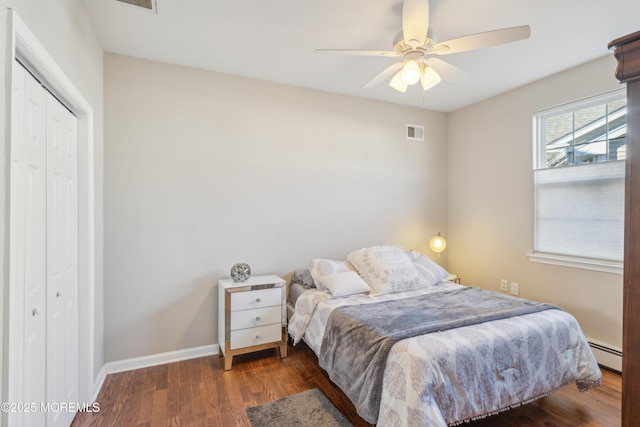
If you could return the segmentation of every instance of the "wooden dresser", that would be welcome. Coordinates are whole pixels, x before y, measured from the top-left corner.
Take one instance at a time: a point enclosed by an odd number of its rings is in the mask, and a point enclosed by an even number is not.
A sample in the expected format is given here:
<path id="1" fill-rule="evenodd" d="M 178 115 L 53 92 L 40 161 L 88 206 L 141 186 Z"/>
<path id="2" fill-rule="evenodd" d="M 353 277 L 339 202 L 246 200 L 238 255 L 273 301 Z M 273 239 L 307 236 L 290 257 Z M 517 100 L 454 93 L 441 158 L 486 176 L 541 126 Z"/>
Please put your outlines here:
<path id="1" fill-rule="evenodd" d="M 622 376 L 622 427 L 633 427 L 638 425 L 640 418 L 640 349 L 640 269 L 640 189 L 640 31 L 639 31 L 612 41 L 608 46 L 614 53 L 617 60 L 616 77 L 621 83 L 626 83 L 627 91 L 627 148 L 625 204 L 625 237 L 623 309 L 623 353 Z"/>

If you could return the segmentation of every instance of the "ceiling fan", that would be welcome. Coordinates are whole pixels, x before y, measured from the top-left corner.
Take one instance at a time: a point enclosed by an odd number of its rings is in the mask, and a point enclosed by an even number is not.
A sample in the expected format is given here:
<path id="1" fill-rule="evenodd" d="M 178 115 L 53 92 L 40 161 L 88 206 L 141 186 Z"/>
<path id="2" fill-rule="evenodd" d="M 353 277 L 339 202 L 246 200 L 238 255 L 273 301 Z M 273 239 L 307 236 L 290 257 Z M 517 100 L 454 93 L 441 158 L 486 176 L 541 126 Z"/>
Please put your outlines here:
<path id="1" fill-rule="evenodd" d="M 420 82 L 424 92 L 439 83 L 443 78 L 455 82 L 463 81 L 469 76 L 458 68 L 434 56 L 454 54 L 509 43 L 528 38 L 531 34 L 529 25 L 501 29 L 464 36 L 438 43 L 429 28 L 429 0 L 404 0 L 402 14 L 402 30 L 393 41 L 393 50 L 389 51 L 346 49 L 317 49 L 316 52 L 363 56 L 403 57 L 402 61 L 395 63 L 384 70 L 367 83 L 364 87 L 369 88 L 377 85 L 391 78 L 389 85 L 396 90 L 404 93 L 408 86 Z"/>

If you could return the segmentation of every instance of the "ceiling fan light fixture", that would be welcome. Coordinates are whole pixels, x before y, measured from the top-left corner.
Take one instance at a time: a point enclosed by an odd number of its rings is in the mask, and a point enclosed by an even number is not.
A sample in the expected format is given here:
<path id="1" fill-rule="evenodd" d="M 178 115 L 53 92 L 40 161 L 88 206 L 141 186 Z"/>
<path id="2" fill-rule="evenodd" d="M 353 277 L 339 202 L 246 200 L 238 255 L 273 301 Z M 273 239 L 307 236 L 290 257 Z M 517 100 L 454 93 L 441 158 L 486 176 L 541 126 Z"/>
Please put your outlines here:
<path id="1" fill-rule="evenodd" d="M 396 73 L 392 79 L 389 84 L 392 88 L 402 93 L 406 92 L 406 90 L 408 86 L 408 84 L 404 82 L 403 77 L 402 79 L 403 70 L 401 70 Z"/>
<path id="2" fill-rule="evenodd" d="M 421 72 L 420 66 L 418 64 L 415 60 L 409 60 L 404 66 L 401 71 L 403 71 L 401 75 L 403 82 L 408 85 L 412 85 L 416 83 L 420 80 Z"/>
<path id="3" fill-rule="evenodd" d="M 425 91 L 439 83 L 442 76 L 446 80 L 461 82 L 469 77 L 465 73 L 449 63 L 433 57 L 439 55 L 447 55 L 487 48 L 529 38 L 531 31 L 528 25 L 501 29 L 466 35 L 441 42 L 437 41 L 429 22 L 430 18 L 429 7 L 430 0 L 402 0 L 402 23 L 401 30 L 393 40 L 392 50 L 332 49 L 322 49 L 318 51 L 352 55 L 394 57 L 399 57 L 403 58 L 376 75 L 364 88 L 371 88 L 393 76 L 389 86 L 400 92 L 404 93 L 409 85 L 413 85 L 419 82 Z M 118 0 L 122 1 L 149 1 L 147 0 Z M 432 63 L 436 70 L 431 68 Z"/>
<path id="4" fill-rule="evenodd" d="M 442 79 L 438 73 L 434 69 L 430 67 L 425 64 L 423 71 L 420 77 L 422 86 L 424 91 L 428 90 L 439 83 Z"/>

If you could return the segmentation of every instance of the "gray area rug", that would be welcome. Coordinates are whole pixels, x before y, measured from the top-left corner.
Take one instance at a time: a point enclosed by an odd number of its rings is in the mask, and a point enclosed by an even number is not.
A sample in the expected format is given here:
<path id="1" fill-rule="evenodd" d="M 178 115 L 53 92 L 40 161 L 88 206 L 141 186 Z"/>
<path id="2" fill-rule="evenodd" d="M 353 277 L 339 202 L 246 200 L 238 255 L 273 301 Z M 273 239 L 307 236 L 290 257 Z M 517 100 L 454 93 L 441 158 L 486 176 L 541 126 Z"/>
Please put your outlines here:
<path id="1" fill-rule="evenodd" d="M 253 427 L 281 427 L 318 426 L 327 427 L 331 426 L 342 427 L 353 426 L 348 420 L 317 387 L 268 403 L 245 409 Z"/>

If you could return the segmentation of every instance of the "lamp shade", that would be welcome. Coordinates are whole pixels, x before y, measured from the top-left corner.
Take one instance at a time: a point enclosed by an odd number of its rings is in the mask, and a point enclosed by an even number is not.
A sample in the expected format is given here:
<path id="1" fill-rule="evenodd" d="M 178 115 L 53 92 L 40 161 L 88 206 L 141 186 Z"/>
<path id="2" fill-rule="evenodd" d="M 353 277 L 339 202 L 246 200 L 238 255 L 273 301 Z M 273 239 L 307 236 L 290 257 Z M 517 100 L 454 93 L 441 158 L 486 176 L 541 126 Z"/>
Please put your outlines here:
<path id="1" fill-rule="evenodd" d="M 404 93 L 408 87 L 407 83 L 404 82 L 402 78 L 402 69 L 395 74 L 395 75 L 389 84 L 392 88 L 402 93 Z"/>
<path id="2" fill-rule="evenodd" d="M 424 64 L 424 69 L 421 75 L 421 82 L 424 92 L 437 84 L 441 81 L 441 78 L 436 71 L 432 68 Z"/>
<path id="3" fill-rule="evenodd" d="M 413 60 L 409 60 L 404 66 L 402 70 L 402 76 L 401 74 L 402 81 L 408 85 L 412 85 L 416 83 L 420 80 L 421 76 L 421 69 L 417 62 Z"/>
<path id="4" fill-rule="evenodd" d="M 445 250 L 447 244 L 445 238 L 441 236 L 440 232 L 438 232 L 435 236 L 430 239 L 429 243 L 430 249 L 434 252 L 439 254 L 441 252 Z"/>

